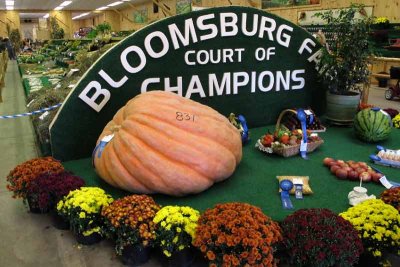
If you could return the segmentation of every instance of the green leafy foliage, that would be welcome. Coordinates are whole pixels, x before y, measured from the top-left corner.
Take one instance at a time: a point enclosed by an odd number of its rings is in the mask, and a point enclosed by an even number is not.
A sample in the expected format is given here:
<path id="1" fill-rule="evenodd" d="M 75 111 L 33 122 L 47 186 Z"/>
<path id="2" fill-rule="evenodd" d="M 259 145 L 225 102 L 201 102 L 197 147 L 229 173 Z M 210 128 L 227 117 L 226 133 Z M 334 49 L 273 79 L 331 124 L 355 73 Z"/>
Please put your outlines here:
<path id="1" fill-rule="evenodd" d="M 55 17 L 51 17 L 50 19 L 51 31 L 51 38 L 54 39 L 63 39 L 65 34 L 64 31 L 59 25 L 56 18 Z"/>
<path id="2" fill-rule="evenodd" d="M 21 37 L 20 33 L 18 29 L 12 29 L 11 31 L 10 29 L 9 38 L 11 43 L 15 50 L 18 51 L 20 46 L 21 46 Z"/>
<path id="3" fill-rule="evenodd" d="M 370 26 L 373 22 L 372 18 L 363 15 L 363 5 L 353 5 L 349 8 L 345 9 L 341 9 L 335 12 L 331 10 L 323 13 L 317 13 L 316 16 L 324 20 L 327 24 L 330 31 L 334 32 L 335 36 L 329 47 L 331 48 L 323 47 L 321 59 L 319 66 L 321 70 L 321 74 L 331 93 L 340 94 L 347 94 L 351 91 L 355 91 L 359 90 L 358 83 L 367 82 L 369 77 L 368 62 L 369 56 L 373 53 L 368 44 L 368 39 L 370 30 Z M 357 19 L 355 15 L 359 13 L 362 14 Z"/>

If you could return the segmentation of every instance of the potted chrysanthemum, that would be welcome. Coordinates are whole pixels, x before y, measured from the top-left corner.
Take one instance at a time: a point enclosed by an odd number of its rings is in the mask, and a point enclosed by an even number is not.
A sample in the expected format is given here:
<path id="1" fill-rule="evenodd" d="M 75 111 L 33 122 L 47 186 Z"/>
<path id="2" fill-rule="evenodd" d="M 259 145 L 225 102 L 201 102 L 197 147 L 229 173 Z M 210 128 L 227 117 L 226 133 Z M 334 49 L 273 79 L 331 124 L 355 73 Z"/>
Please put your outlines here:
<path id="1" fill-rule="evenodd" d="M 373 199 L 371 200 L 367 200 L 355 206 L 340 214 L 344 219 L 350 222 L 357 231 L 363 243 L 366 254 L 371 255 L 380 261 L 386 252 L 392 252 L 400 255 L 400 216 L 398 211 L 393 206 L 386 204 L 381 199 Z"/>
<path id="2" fill-rule="evenodd" d="M 115 200 L 112 204 L 104 208 L 101 213 L 105 223 L 105 232 L 108 238 L 115 240 L 116 244 L 115 248 L 117 255 L 121 256 L 122 262 L 131 266 L 135 266 L 147 262 L 150 254 L 150 248 L 154 245 L 155 235 L 155 224 L 153 220 L 157 212 L 160 208 L 149 195 L 131 195 L 120 199 Z"/>
<path id="3" fill-rule="evenodd" d="M 222 204 L 218 204 L 213 208 L 207 210 L 200 216 L 193 245 L 199 249 L 209 261 L 211 267 L 224 266 L 276 266 L 276 261 L 274 255 L 278 242 L 282 240 L 281 230 L 278 224 L 262 213 L 260 208 L 244 203 L 226 203 Z"/>
<path id="4" fill-rule="evenodd" d="M 168 265 L 172 267 L 187 266 L 192 262 L 194 253 L 191 249 L 191 245 L 194 238 L 198 220 L 200 216 L 199 211 L 190 207 L 182 206 L 166 206 L 159 210 L 153 220 L 156 225 L 156 244 L 161 248 L 162 252 L 168 259 Z"/>
<path id="5" fill-rule="evenodd" d="M 400 212 L 400 187 L 393 187 L 382 192 L 380 198 L 387 204 L 391 205 L 395 208 Z"/>
<path id="6" fill-rule="evenodd" d="M 57 213 L 69 221 L 78 243 L 86 245 L 90 245 L 102 241 L 102 229 L 103 223 L 100 215 L 102 208 L 107 206 L 113 202 L 113 198 L 102 189 L 97 187 L 81 187 L 81 188 L 70 192 L 70 193 L 57 203 Z"/>
<path id="7" fill-rule="evenodd" d="M 28 192 L 29 184 L 42 174 L 58 174 L 64 171 L 64 168 L 61 163 L 57 160 L 51 157 L 45 157 L 43 158 L 37 158 L 30 160 L 18 165 L 12 170 L 10 172 L 7 177 L 7 183 L 8 181 L 7 189 L 13 192 L 13 198 L 22 198 L 25 204 L 27 201 L 30 211 L 36 213 L 41 213 L 49 211 L 47 210 L 39 208 L 37 201 L 31 198 Z"/>
<path id="8" fill-rule="evenodd" d="M 85 185 L 85 183 L 83 179 L 68 172 L 65 171 L 60 173 L 44 173 L 38 176 L 36 179 L 31 182 L 27 188 L 27 193 L 30 199 L 42 212 L 49 211 L 52 216 L 53 220 L 53 225 L 57 228 L 63 230 L 69 230 L 69 222 L 60 217 L 57 212 L 56 208 L 56 204 L 65 196 L 71 191 L 78 189 Z"/>
<path id="9" fill-rule="evenodd" d="M 296 266 L 353 266 L 358 260 L 363 250 L 363 246 L 357 231 L 353 228 L 352 224 L 328 209 L 302 209 L 297 211 L 285 218 L 281 225 L 283 237 L 283 249 L 287 257 L 282 257 L 283 260 L 288 259 L 289 263 Z"/>

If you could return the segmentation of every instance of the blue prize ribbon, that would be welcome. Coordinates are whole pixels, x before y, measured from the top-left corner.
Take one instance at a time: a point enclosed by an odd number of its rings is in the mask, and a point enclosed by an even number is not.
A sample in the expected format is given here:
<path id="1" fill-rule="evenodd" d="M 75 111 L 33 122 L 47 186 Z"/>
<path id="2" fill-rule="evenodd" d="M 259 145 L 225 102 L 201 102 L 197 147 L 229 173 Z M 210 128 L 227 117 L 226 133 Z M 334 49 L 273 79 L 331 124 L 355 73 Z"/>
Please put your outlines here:
<path id="1" fill-rule="evenodd" d="M 243 144 L 247 143 L 250 139 L 249 136 L 249 132 L 247 124 L 244 116 L 243 115 L 239 115 L 238 117 L 238 121 L 239 121 L 243 129 L 242 138 L 242 142 Z"/>
<path id="2" fill-rule="evenodd" d="M 97 154 L 97 158 L 100 158 L 105 147 L 109 142 L 112 139 L 108 139 L 108 141 L 101 140 L 100 142 L 95 148 L 92 153 L 92 166 L 95 167 L 94 162 L 95 156 L 96 158 L 96 152 Z M 108 137 L 107 135 L 106 137 Z"/>
<path id="3" fill-rule="evenodd" d="M 306 147 L 304 150 L 304 146 L 306 146 L 307 142 L 307 138 L 306 119 L 307 117 L 303 109 L 297 109 L 297 117 L 299 120 L 301 124 L 303 134 L 303 138 L 301 142 L 300 151 L 301 157 L 304 159 L 308 159 L 306 153 L 307 152 Z"/>
<path id="4" fill-rule="evenodd" d="M 289 191 L 293 188 L 293 183 L 289 180 L 282 180 L 280 183 L 280 187 L 282 190 L 281 195 L 282 207 L 285 209 L 292 209 L 294 208 L 292 203 L 290 199 Z"/>

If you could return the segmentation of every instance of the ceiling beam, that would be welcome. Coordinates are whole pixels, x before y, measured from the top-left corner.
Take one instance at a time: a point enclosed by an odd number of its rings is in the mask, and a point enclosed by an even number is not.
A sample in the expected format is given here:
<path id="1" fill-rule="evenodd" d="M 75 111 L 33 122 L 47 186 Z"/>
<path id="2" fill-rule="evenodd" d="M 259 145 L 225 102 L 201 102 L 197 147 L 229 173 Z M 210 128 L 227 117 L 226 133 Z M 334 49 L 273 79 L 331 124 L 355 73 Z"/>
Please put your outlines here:
<path id="1" fill-rule="evenodd" d="M 129 2 L 126 3 L 133 9 L 137 9 L 137 7 L 131 3 Z"/>
<path id="2" fill-rule="evenodd" d="M 170 11 L 162 5 L 159 1 L 160 0 L 153 0 L 151 1 L 155 4 L 164 12 L 169 16 L 173 16 L 172 12 Z"/>
<path id="3" fill-rule="evenodd" d="M 134 24 L 135 22 L 128 17 L 123 14 L 123 13 L 116 9 L 112 9 L 112 10 L 124 18 L 130 22 Z"/>
<path id="4" fill-rule="evenodd" d="M 247 0 L 248 3 L 253 7 L 258 7 L 258 4 L 252 0 Z"/>
<path id="5" fill-rule="evenodd" d="M 6 17 L 6 19 L 10 22 L 15 25 L 15 23 L 13 21 Z"/>
<path id="6" fill-rule="evenodd" d="M 56 15 L 52 16 L 59 22 L 64 25 L 68 30 L 69 28 L 69 26 L 64 23 L 64 22 L 59 19 L 58 19 Z"/>

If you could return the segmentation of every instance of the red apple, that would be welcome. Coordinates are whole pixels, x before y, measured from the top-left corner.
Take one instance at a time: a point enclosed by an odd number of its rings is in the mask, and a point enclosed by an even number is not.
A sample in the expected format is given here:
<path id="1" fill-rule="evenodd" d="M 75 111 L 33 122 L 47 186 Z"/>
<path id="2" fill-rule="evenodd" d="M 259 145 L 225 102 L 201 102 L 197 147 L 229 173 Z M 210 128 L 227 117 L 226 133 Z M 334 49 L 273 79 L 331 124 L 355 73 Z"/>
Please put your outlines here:
<path id="1" fill-rule="evenodd" d="M 377 182 L 375 183 L 380 183 L 379 179 L 384 176 L 383 175 L 382 173 L 375 173 L 373 174 L 372 175 L 372 181 Z"/>
<path id="2" fill-rule="evenodd" d="M 344 180 L 347 179 L 348 175 L 348 173 L 345 169 L 341 168 L 339 169 L 337 169 L 335 175 L 336 173 L 337 178 L 342 179 L 340 180 Z"/>
<path id="3" fill-rule="evenodd" d="M 356 171 L 352 170 L 348 172 L 348 179 L 351 180 L 355 181 L 359 180 L 359 175 Z"/>
<path id="4" fill-rule="evenodd" d="M 370 182 L 371 180 L 371 174 L 367 172 L 361 172 L 363 173 L 359 174 L 359 178 L 362 179 L 363 182 Z"/>
<path id="5" fill-rule="evenodd" d="M 345 163 L 343 160 L 337 160 L 337 163 L 340 164 Z"/>
<path id="6" fill-rule="evenodd" d="M 367 169 L 360 167 L 359 167 L 356 169 L 355 170 L 359 175 L 364 172 L 367 172 Z"/>
<path id="7" fill-rule="evenodd" d="M 350 161 L 345 162 L 350 165 L 350 164 L 354 164 L 356 162 L 352 160 L 348 160 Z"/>
<path id="8" fill-rule="evenodd" d="M 361 166 L 359 167 L 366 168 L 367 170 L 368 166 L 365 162 L 359 162 L 357 163 Z"/>
<path id="9" fill-rule="evenodd" d="M 346 170 L 348 172 L 353 171 L 353 169 L 351 167 L 347 166 L 342 168 L 342 169 Z"/>
<path id="10" fill-rule="evenodd" d="M 334 160 L 329 163 L 329 167 L 334 166 L 332 165 L 337 165 L 337 162 Z"/>
<path id="11" fill-rule="evenodd" d="M 349 165 L 345 163 L 340 163 L 339 166 L 343 168 L 345 167 L 349 167 Z"/>
<path id="12" fill-rule="evenodd" d="M 340 169 L 340 166 L 337 165 L 333 165 L 333 167 L 332 165 L 330 169 L 331 173 L 335 174 L 338 169 Z"/>
<path id="13" fill-rule="evenodd" d="M 330 164 L 332 161 L 336 161 L 332 158 L 326 157 L 325 159 L 324 157 L 323 164 L 326 166 L 330 166 Z"/>
<path id="14" fill-rule="evenodd" d="M 348 165 L 350 165 L 350 168 L 351 166 L 354 170 L 360 167 L 358 163 L 353 163 Z"/>

